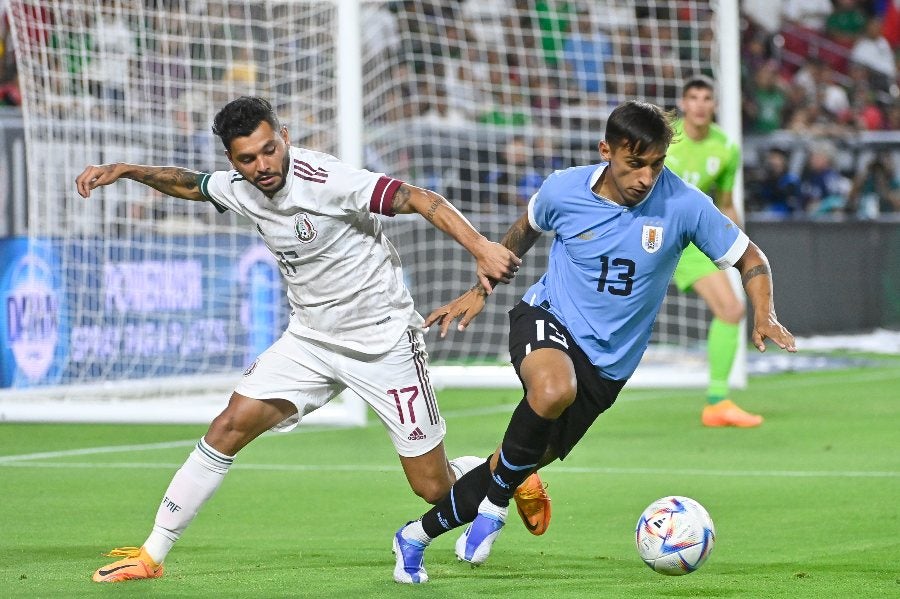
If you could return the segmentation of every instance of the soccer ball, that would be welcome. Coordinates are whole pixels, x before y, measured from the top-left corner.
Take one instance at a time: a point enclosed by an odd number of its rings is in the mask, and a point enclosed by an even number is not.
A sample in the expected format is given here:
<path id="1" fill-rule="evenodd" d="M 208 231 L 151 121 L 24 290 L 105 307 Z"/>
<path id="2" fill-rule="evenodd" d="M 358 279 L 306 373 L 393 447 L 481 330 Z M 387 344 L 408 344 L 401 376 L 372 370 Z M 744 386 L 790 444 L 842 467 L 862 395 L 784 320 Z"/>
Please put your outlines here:
<path id="1" fill-rule="evenodd" d="M 641 558 L 650 568 L 659 573 L 672 576 L 688 574 L 699 568 L 707 559 L 714 545 L 715 539 L 715 531 L 713 523 L 705 508 L 693 499 L 680 496 L 668 496 L 653 502 L 642 513 L 635 529 L 635 539 L 637 548 Z"/>

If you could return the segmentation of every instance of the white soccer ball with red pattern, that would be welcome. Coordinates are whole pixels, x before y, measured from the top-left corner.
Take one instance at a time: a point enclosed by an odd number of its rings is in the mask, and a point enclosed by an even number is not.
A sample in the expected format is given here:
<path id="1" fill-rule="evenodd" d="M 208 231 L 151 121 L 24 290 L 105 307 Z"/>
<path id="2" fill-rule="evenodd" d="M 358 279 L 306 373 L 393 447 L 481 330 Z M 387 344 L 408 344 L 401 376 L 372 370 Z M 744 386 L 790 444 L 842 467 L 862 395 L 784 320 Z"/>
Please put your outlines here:
<path id="1" fill-rule="evenodd" d="M 650 568 L 659 573 L 672 576 L 688 574 L 696 570 L 707 560 L 715 542 L 715 530 L 714 525 L 706 509 L 695 500 L 680 496 L 668 496 L 653 502 L 642 513 L 636 527 L 635 534 L 636 545 L 641 558 Z"/>

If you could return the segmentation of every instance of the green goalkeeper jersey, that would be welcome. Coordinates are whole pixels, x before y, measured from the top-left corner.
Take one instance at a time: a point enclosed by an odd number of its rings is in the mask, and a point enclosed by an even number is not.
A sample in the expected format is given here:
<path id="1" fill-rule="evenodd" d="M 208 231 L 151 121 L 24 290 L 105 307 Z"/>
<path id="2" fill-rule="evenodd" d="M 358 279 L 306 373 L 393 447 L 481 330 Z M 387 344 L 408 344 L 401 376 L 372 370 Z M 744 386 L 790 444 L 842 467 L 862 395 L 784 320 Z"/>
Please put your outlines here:
<path id="1" fill-rule="evenodd" d="M 740 152 L 738 147 L 717 124 L 711 123 L 708 136 L 700 141 L 693 140 L 684 134 L 683 120 L 679 119 L 673 125 L 675 135 L 667 153 L 665 164 L 682 179 L 698 188 L 705 193 L 714 197 L 716 192 L 727 192 L 733 189 L 740 160 Z"/>

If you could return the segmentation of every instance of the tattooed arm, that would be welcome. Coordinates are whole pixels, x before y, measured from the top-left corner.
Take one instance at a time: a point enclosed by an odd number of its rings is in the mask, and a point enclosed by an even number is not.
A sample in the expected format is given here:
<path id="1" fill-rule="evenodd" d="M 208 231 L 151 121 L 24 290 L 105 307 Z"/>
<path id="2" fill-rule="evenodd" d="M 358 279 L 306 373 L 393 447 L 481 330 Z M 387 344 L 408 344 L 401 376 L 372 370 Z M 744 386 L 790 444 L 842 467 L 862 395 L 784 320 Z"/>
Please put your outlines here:
<path id="1" fill-rule="evenodd" d="M 483 310 L 488 292 L 482 283 L 475 285 L 461 296 L 451 302 L 432 311 L 425 320 L 425 326 L 430 326 L 437 323 L 440 327 L 440 336 L 445 337 L 451 324 L 458 319 L 457 330 L 463 331 L 475 317 Z M 512 225 L 504 236 L 500 245 L 519 257 L 527 253 L 542 234 L 531 227 L 526 212 L 518 219 Z"/>
<path id="2" fill-rule="evenodd" d="M 527 211 L 513 223 L 504 236 L 500 243 L 520 258 L 526 254 L 540 237 L 541 233 L 535 230 L 530 226 Z M 477 284 L 471 290 L 485 294 Z"/>
<path id="3" fill-rule="evenodd" d="M 488 295 L 496 282 L 508 283 L 514 276 L 521 261 L 515 254 L 501 244 L 491 242 L 478 232 L 460 212 L 442 196 L 432 191 L 403 183 L 395 192 L 392 203 L 393 211 L 398 214 L 419 213 L 436 227 L 449 235 L 473 255 L 477 262 L 477 275 L 482 288 Z"/>
<path id="4" fill-rule="evenodd" d="M 741 274 L 742 283 L 753 307 L 753 330 L 751 336 L 754 345 L 761 351 L 765 351 L 765 339 L 769 338 L 781 348 L 794 353 L 796 349 L 793 335 L 779 323 L 775 312 L 773 296 L 773 288 L 771 272 L 767 258 L 755 244 L 751 242 L 742 256 L 735 264 Z"/>
<path id="5" fill-rule="evenodd" d="M 148 166 L 123 163 L 114 163 L 101 165 L 89 165 L 76 179 L 77 192 L 84 198 L 89 198 L 92 190 L 98 187 L 111 184 L 121 178 L 131 179 L 137 181 L 168 195 L 186 200 L 203 201 L 207 199 L 201 193 L 199 183 L 206 174 L 199 172 L 172 166 Z"/>

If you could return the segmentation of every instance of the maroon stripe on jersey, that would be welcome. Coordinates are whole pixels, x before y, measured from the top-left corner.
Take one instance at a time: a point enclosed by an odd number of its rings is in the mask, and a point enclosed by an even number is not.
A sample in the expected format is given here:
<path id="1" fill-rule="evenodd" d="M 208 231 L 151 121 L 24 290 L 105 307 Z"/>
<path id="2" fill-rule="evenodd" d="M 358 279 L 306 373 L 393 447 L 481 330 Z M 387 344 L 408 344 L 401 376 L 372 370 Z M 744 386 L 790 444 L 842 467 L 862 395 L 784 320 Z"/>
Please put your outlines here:
<path id="1" fill-rule="evenodd" d="M 370 199 L 370 212 L 381 214 L 388 216 L 394 216 L 393 205 L 393 197 L 397 190 L 403 183 L 402 181 L 385 176 L 381 176 L 376 184 Z"/>
<path id="2" fill-rule="evenodd" d="M 413 350 L 413 357 L 416 368 L 419 381 L 424 397 L 425 404 L 428 412 L 430 424 L 434 425 L 438 423 L 438 410 L 432 387 L 430 381 L 425 356 L 418 343 L 415 336 L 412 332 L 406 331 Z"/>
<path id="3" fill-rule="evenodd" d="M 304 174 L 299 171 L 295 169 L 293 175 L 301 179 L 307 180 L 318 183 L 325 183 L 328 175 L 320 176 L 311 176 Z"/>
<path id="4" fill-rule="evenodd" d="M 313 175 L 323 176 L 327 177 L 328 172 L 320 167 L 314 168 L 309 164 L 298 159 L 294 159 L 294 165 L 295 169 L 299 169 L 306 172 L 306 174 Z"/>

